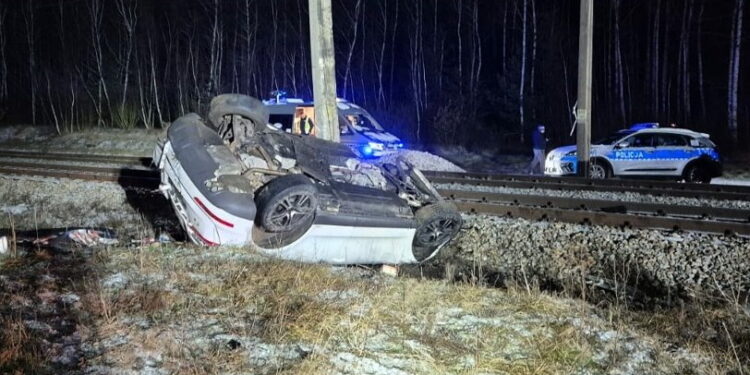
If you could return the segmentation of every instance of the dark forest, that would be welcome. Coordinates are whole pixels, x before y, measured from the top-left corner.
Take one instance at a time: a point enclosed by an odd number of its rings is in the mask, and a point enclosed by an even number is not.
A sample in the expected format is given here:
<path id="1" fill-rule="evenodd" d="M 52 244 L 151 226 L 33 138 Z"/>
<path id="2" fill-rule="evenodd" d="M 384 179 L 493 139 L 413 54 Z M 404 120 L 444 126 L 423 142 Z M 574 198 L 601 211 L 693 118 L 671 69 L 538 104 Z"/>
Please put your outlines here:
<path id="1" fill-rule="evenodd" d="M 51 124 L 61 133 L 88 127 L 159 128 L 182 113 L 203 111 L 211 97 L 222 92 L 237 92 L 265 98 L 278 88 L 296 97 L 312 99 L 307 10 L 307 0 L 192 0 L 186 1 L 106 0 L 1 0 L 0 5 L 0 121 L 7 123 Z M 542 122 L 552 129 L 553 143 L 571 143 L 572 108 L 576 100 L 579 2 L 566 0 L 333 0 L 338 95 L 362 105 L 375 114 L 384 125 L 413 143 L 447 144 L 515 151 L 532 125 Z M 597 137 L 635 122 L 656 121 L 708 132 L 726 148 L 746 144 L 750 136 L 750 101 L 745 99 L 748 92 L 748 51 L 742 27 L 744 0 L 599 0 L 595 4 L 593 135 Z"/>

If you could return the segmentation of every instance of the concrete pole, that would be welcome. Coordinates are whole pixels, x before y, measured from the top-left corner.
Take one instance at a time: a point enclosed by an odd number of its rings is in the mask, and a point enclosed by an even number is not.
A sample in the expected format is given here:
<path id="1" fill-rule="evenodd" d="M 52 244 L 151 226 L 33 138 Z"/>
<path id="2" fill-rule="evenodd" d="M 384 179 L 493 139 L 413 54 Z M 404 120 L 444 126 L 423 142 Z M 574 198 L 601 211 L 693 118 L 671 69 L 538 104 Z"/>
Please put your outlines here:
<path id="1" fill-rule="evenodd" d="M 335 54 L 332 27 L 332 11 L 331 0 L 309 0 L 309 13 L 310 29 L 312 73 L 317 133 L 318 138 L 339 142 L 340 138 L 338 127 L 338 117 L 336 97 Z"/>
<path id="2" fill-rule="evenodd" d="M 593 0 L 580 0 L 580 20 L 579 43 L 578 99 L 577 103 L 576 122 L 577 143 L 578 175 L 582 177 L 589 177 L 590 173 L 589 167 L 590 161 L 591 126 L 592 113 L 591 109 L 592 105 L 592 66 L 593 44 L 593 17 L 594 9 Z"/>

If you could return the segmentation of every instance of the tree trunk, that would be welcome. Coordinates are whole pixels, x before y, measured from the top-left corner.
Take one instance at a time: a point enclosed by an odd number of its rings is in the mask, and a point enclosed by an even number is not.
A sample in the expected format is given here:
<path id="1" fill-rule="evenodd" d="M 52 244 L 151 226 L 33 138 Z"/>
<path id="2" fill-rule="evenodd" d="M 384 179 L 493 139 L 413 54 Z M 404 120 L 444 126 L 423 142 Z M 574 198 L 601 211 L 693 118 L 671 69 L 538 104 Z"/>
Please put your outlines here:
<path id="1" fill-rule="evenodd" d="M 614 38 L 615 70 L 615 84 L 617 95 L 618 106 L 620 118 L 620 124 L 625 125 L 627 121 L 624 79 L 622 50 L 621 46 L 620 23 L 620 0 L 613 0 L 612 2 L 614 18 Z"/>
<path id="2" fill-rule="evenodd" d="M 660 78 L 661 44 L 660 40 L 661 8 L 661 0 L 656 0 L 656 10 L 654 18 L 653 29 L 654 29 L 652 43 L 653 54 L 651 64 L 651 80 L 649 83 L 651 86 L 652 110 L 652 116 L 657 117 L 660 112 Z"/>
<path id="3" fill-rule="evenodd" d="M 123 83 L 122 96 L 120 106 L 120 111 L 124 110 L 127 98 L 127 94 L 129 82 L 130 67 L 132 51 L 133 49 L 135 28 L 137 21 L 137 2 L 130 0 L 119 0 L 115 3 L 119 14 L 122 18 L 122 24 L 125 29 L 127 38 L 126 41 L 126 52 L 124 60 L 125 60 L 123 70 Z"/>
<path id="4" fill-rule="evenodd" d="M 521 67 L 519 89 L 519 113 L 521 137 L 522 143 L 524 139 L 524 126 L 525 122 L 524 113 L 524 100 L 526 75 L 527 53 L 527 16 L 528 0 L 523 0 L 522 38 L 522 46 Z"/>
<path id="5" fill-rule="evenodd" d="M 738 144 L 739 139 L 738 124 L 738 100 L 741 50 L 743 19 L 743 13 L 745 0 L 736 0 L 733 15 L 731 46 L 729 66 L 728 113 L 728 128 L 730 139 L 734 149 Z"/>
<path id="6" fill-rule="evenodd" d="M 5 3 L 0 3 L 0 120 L 4 117 L 5 111 L 7 105 L 6 101 L 8 96 L 7 83 L 7 65 L 5 51 L 7 41 L 5 27 L 5 22 L 7 11 L 5 7 Z"/>
<path id="7" fill-rule="evenodd" d="M 29 51 L 28 56 L 29 78 L 31 93 L 31 105 L 32 125 L 36 125 L 36 101 L 37 103 L 36 94 L 36 62 L 35 49 L 34 20 L 35 8 L 33 0 L 28 0 L 27 5 L 27 13 L 24 13 L 24 18 L 26 29 L 26 38 Z"/>
<path id="8" fill-rule="evenodd" d="M 698 68 L 698 82 L 700 101 L 701 114 L 700 116 L 701 122 L 705 121 L 707 117 L 706 102 L 704 88 L 704 62 L 702 45 L 703 35 L 702 27 L 703 23 L 703 13 L 705 8 L 704 3 L 700 0 L 699 5 L 698 19 L 697 44 Z"/>

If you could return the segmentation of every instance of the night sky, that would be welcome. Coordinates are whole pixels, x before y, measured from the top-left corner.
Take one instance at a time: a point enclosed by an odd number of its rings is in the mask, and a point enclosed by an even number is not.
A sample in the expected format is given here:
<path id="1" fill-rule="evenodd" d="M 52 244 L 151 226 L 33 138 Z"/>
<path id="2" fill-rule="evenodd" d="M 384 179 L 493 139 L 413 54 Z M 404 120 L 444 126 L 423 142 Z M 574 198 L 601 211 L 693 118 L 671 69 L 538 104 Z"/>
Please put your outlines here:
<path id="1" fill-rule="evenodd" d="M 239 92 L 263 98 L 280 88 L 294 96 L 311 99 L 307 0 L 204 0 L 168 1 L 126 0 L 3 0 L 0 4 L 0 77 L 0 122 L 11 123 L 58 124 L 64 131 L 93 126 L 158 127 L 185 112 L 204 112 L 210 97 L 222 92 Z M 571 109 L 576 97 L 579 1 L 509 0 L 333 0 L 339 95 L 363 105 L 397 134 L 412 142 L 452 144 L 512 151 L 526 148 L 519 139 L 539 122 L 550 127 L 554 144 L 570 143 Z M 725 147 L 733 145 L 729 127 L 732 43 L 738 0 L 636 1 L 595 1 L 593 138 L 635 122 L 659 121 L 708 132 Z M 748 44 L 744 33 L 735 39 L 741 42 L 737 82 L 737 116 L 739 145 L 747 144 L 750 132 L 750 106 L 747 97 Z"/>

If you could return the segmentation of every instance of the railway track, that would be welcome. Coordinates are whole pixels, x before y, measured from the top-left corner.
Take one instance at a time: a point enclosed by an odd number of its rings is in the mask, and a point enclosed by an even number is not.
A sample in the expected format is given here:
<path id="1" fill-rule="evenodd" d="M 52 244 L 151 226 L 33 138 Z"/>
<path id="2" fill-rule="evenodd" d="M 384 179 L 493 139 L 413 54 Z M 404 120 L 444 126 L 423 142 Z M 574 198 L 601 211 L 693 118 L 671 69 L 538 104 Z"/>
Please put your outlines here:
<path id="1" fill-rule="evenodd" d="M 648 195 L 721 200 L 750 200 L 750 187 L 742 186 L 702 184 L 691 184 L 675 182 L 642 180 L 625 180 L 619 179 L 595 180 L 572 177 L 559 178 L 555 177 L 480 174 L 472 173 L 425 172 L 425 176 L 429 178 L 433 183 L 444 184 L 454 184 L 474 186 L 518 188 L 525 189 L 572 190 L 604 192 L 629 192 Z"/>
<path id="2" fill-rule="evenodd" d="M 622 227 L 693 231 L 750 236 L 750 210 L 666 204 L 584 199 L 545 196 L 531 189 L 538 188 L 605 191 L 630 191 L 656 195 L 724 199 L 750 200 L 750 188 L 733 186 L 695 185 L 648 181 L 625 181 L 615 180 L 595 181 L 580 179 L 554 179 L 539 177 L 426 172 L 427 178 L 437 183 L 495 186 L 522 187 L 529 189 L 529 194 L 510 194 L 468 191 L 456 189 L 438 189 L 447 200 L 453 201 L 463 212 L 535 220 L 551 220 L 565 222 Z M 10 174 L 114 182 L 123 185 L 156 188 L 159 183 L 159 176 L 156 170 L 143 167 L 151 162 L 149 158 L 118 156 L 63 154 L 48 154 L 42 155 L 16 151 L 12 152 L 0 151 L 0 158 L 24 159 L 0 162 L 0 174 Z M 61 164 L 66 161 L 98 164 L 79 165 Z M 124 164 L 120 168 L 101 164 Z"/>
<path id="3" fill-rule="evenodd" d="M 0 158 L 25 159 L 29 159 L 47 161 L 58 161 L 85 162 L 107 164 L 137 165 L 146 167 L 151 166 L 153 160 L 149 157 L 145 157 L 121 155 L 78 154 L 59 152 L 35 152 L 15 150 L 2 150 L 0 153 Z"/>

